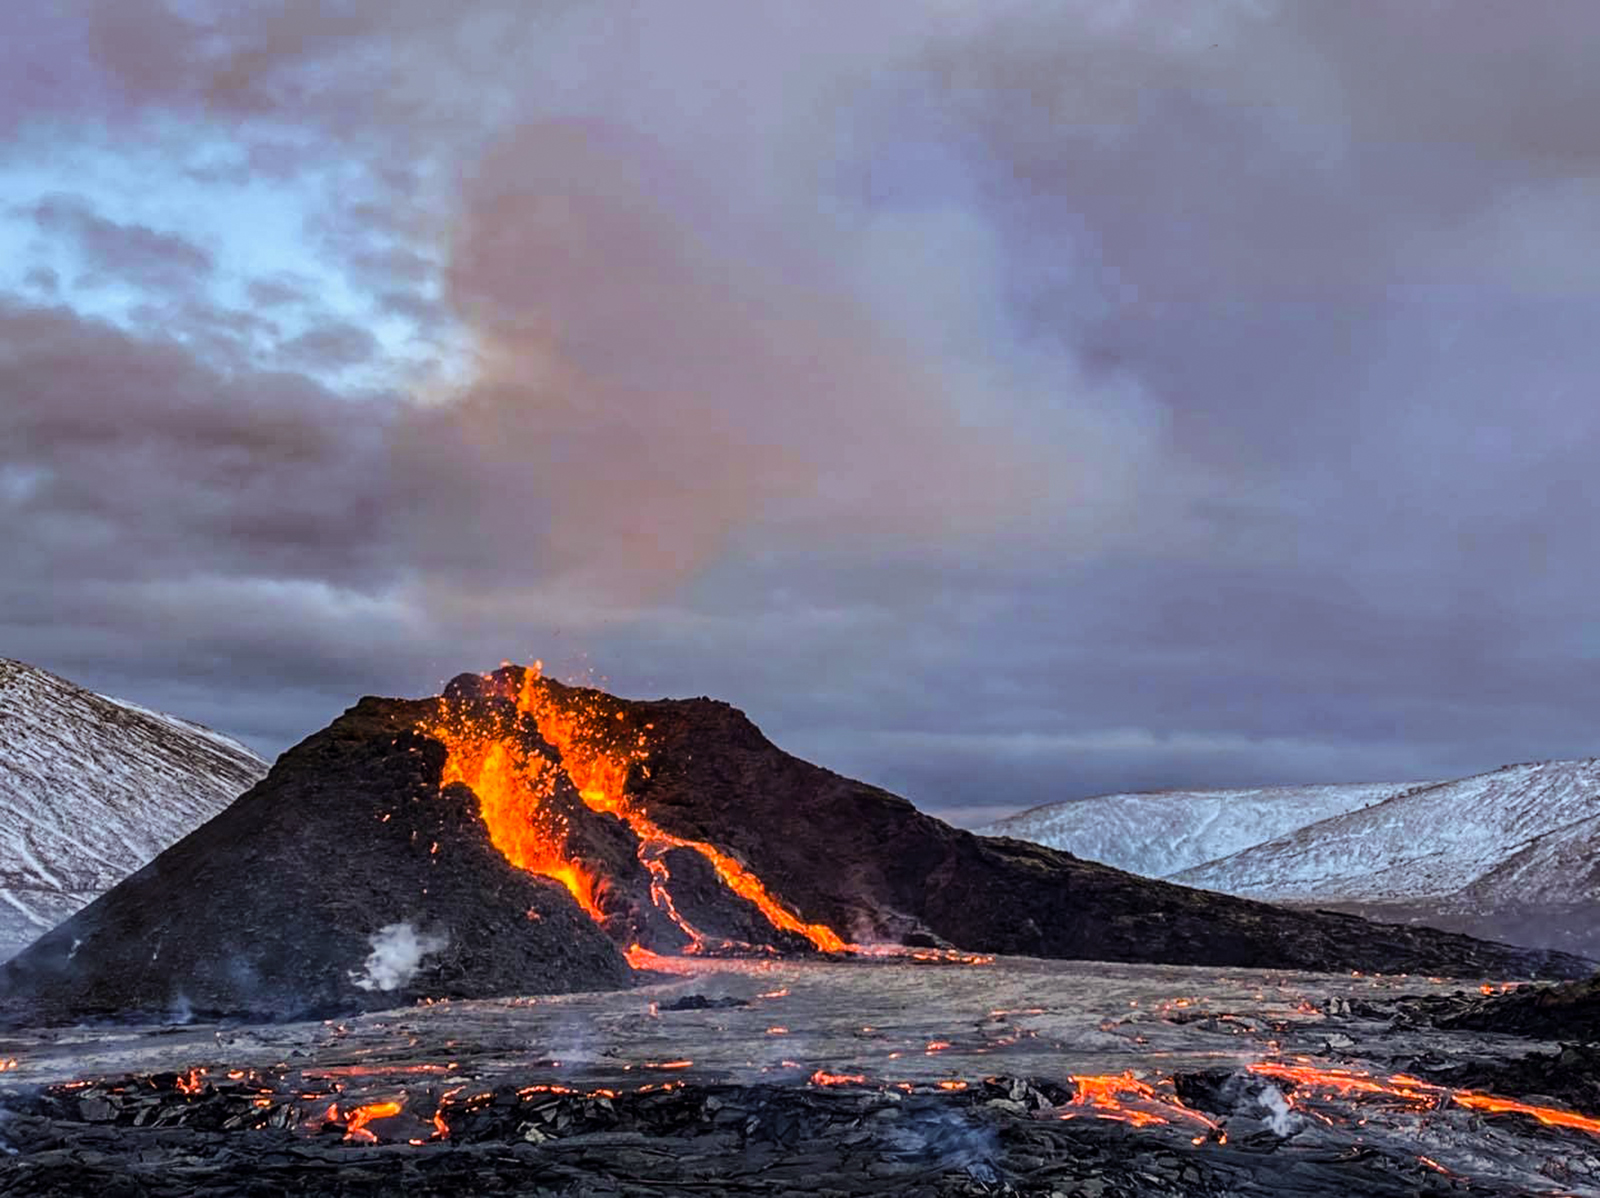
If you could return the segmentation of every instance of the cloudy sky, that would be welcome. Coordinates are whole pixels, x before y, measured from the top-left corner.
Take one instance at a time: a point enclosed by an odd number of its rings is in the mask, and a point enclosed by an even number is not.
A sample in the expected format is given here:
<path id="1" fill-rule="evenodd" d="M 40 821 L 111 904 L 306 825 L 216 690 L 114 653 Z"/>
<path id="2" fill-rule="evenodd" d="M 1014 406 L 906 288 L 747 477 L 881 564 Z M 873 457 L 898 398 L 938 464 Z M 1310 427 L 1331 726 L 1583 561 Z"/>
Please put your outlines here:
<path id="1" fill-rule="evenodd" d="M 0 654 L 215 725 L 275 754 L 366 693 L 428 694 L 457 672 L 523 659 L 636 696 L 713 694 L 746 709 L 779 744 L 967 823 L 1050 799 L 1157 786 L 1418 778 L 1600 751 L 1600 484 L 1600 12 L 1590 0 L 1346 3 L 1251 0 L 804 0 L 456 0 L 18 0 L 0 13 Z"/>

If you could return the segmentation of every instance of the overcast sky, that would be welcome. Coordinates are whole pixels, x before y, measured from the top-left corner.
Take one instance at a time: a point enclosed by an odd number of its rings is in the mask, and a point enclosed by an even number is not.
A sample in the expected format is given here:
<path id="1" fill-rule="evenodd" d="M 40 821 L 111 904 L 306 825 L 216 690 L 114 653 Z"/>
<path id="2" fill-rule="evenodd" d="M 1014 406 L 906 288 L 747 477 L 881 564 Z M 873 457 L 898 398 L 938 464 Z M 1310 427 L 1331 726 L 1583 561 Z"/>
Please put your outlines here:
<path id="1" fill-rule="evenodd" d="M 1600 120 L 1600 8 L 1590 1 L 1052 0 L 541 2 L 519 0 L 12 0 L 0 21 L 0 653 L 213 725 L 272 755 L 367 693 L 429 694 L 457 672 L 542 657 L 550 671 L 640 697 L 710 694 L 741 706 L 781 745 L 968 824 L 1042 802 L 1125 788 L 1425 778 L 1600 751 Z"/>

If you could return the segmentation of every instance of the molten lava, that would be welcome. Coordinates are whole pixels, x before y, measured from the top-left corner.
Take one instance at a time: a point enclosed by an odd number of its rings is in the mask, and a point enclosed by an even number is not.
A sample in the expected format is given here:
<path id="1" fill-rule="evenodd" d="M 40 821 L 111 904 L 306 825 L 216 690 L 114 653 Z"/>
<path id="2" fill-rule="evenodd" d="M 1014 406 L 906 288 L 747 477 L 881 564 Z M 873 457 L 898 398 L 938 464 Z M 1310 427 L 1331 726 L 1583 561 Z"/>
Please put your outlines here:
<path id="1" fill-rule="evenodd" d="M 355 1107 L 344 1116 L 346 1131 L 343 1139 L 369 1143 L 377 1142 L 377 1136 L 366 1128 L 366 1124 L 379 1119 L 389 1118 L 401 1113 L 404 1099 L 374 1103 Z M 330 1121 L 338 1122 L 338 1107 L 331 1107 L 327 1115 Z"/>
<path id="2" fill-rule="evenodd" d="M 425 730 L 445 745 L 448 754 L 440 784 L 465 783 L 478 797 L 480 812 L 493 844 L 514 866 L 561 881 L 588 914 L 597 921 L 604 918 L 594 898 L 594 880 L 565 850 L 566 820 L 548 803 L 558 784 L 558 767 L 540 757 L 532 756 L 510 739 L 461 718 L 439 722 Z"/>
<path id="3" fill-rule="evenodd" d="M 862 1085 L 866 1083 L 868 1078 L 863 1074 L 852 1074 L 834 1073 L 818 1068 L 810 1077 L 810 1084 L 817 1086 L 829 1086 Z"/>
<path id="4" fill-rule="evenodd" d="M 1327 1069 L 1305 1064 L 1262 1062 L 1249 1066 L 1250 1071 L 1259 1075 L 1292 1082 L 1310 1091 L 1346 1097 L 1353 1095 L 1370 1096 L 1413 1109 L 1437 1108 L 1449 1103 L 1463 1108 L 1489 1114 L 1521 1114 L 1544 1124 L 1600 1135 L 1600 1119 L 1559 1108 L 1539 1106 L 1476 1091 L 1456 1089 L 1428 1083 L 1407 1075 L 1397 1074 L 1385 1078 L 1346 1069 Z"/>

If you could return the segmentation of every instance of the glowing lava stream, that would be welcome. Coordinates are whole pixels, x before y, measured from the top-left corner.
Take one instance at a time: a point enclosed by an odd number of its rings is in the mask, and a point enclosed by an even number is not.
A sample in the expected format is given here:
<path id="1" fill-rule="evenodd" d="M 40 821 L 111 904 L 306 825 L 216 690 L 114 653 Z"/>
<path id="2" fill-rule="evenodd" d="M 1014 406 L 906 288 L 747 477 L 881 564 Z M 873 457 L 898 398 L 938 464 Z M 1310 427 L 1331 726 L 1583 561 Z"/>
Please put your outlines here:
<path id="1" fill-rule="evenodd" d="M 689 952 L 704 951 L 710 940 L 679 913 L 669 891 L 670 874 L 663 855 L 672 848 L 689 849 L 705 857 L 726 887 L 755 905 L 773 926 L 803 937 L 821 951 L 839 952 L 852 948 L 827 925 L 805 922 L 777 902 L 753 872 L 711 844 L 671 835 L 626 801 L 625 786 L 630 767 L 648 756 L 645 732 L 640 731 L 629 746 L 607 749 L 604 744 L 618 740 L 604 713 L 596 708 L 565 708 L 552 701 L 536 664 L 526 671 L 516 699 L 518 711 L 534 720 L 542 737 L 561 752 L 561 767 L 588 808 L 617 815 L 629 824 L 639 842 L 638 857 L 649 873 L 652 902 L 690 939 Z M 552 811 L 548 802 L 559 781 L 557 766 L 527 753 L 509 739 L 456 718 L 424 729 L 445 744 L 448 754 L 441 785 L 461 781 L 475 792 L 493 844 L 516 866 L 561 881 L 595 921 L 605 918 L 595 900 L 595 879 L 565 853 L 566 818 Z"/>
<path id="2" fill-rule="evenodd" d="M 1440 1106 L 1448 1102 L 1467 1109 L 1490 1114 L 1522 1114 L 1543 1124 L 1600 1135 L 1600 1119 L 1559 1108 L 1538 1106 L 1471 1090 L 1459 1090 L 1433 1084 L 1402 1074 L 1383 1078 L 1350 1070 L 1321 1068 L 1305 1064 L 1294 1065 L 1270 1062 L 1248 1065 L 1249 1072 L 1344 1096 L 1365 1095 L 1391 1099 L 1417 1109 Z"/>
<path id="3" fill-rule="evenodd" d="M 542 758 L 529 756 L 512 743 L 476 728 L 459 724 L 430 726 L 425 731 L 445 743 L 448 753 L 440 785 L 463 782 L 477 794 L 481 814 L 494 846 L 515 866 L 560 881 L 594 920 L 604 919 L 594 898 L 594 880 L 564 853 L 565 817 L 553 812 L 547 802 L 559 781 L 556 767 Z"/>

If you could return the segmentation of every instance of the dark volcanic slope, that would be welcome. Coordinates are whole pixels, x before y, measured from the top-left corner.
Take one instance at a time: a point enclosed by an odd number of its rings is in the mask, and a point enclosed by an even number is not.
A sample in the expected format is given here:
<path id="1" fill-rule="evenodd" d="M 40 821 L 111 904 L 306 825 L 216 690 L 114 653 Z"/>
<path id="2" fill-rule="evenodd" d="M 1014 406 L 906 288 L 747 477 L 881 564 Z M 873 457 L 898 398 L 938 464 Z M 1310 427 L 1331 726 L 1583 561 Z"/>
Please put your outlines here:
<path id="1" fill-rule="evenodd" d="M 50 1021 L 143 1011 L 249 1012 L 280 1017 L 335 1010 L 387 1007 L 422 996 L 470 996 L 608 988 L 629 984 L 630 970 L 617 949 L 560 885 L 513 868 L 490 843 L 472 794 L 460 786 L 439 791 L 444 746 L 417 733 L 416 724 L 436 716 L 439 702 L 367 700 L 283 756 L 265 779 L 224 811 L 0 968 L 0 994 L 9 1016 Z"/>
<path id="2" fill-rule="evenodd" d="M 1147 879 L 1022 841 L 974 836 L 926 815 L 900 797 L 799 760 L 776 747 L 737 709 L 709 698 L 635 702 L 543 681 L 559 704 L 585 703 L 610 713 L 596 724 L 611 729 L 619 744 L 648 727 L 649 759 L 629 775 L 629 797 L 670 833 L 718 845 L 740 859 L 807 919 L 826 923 L 849 939 L 944 943 L 972 951 L 1103 960 L 1486 976 L 1585 977 L 1595 966 L 1581 958 L 1540 950 L 1524 950 L 1418 927 L 1378 924 L 1339 914 L 1296 911 Z M 511 666 L 495 676 L 521 682 L 521 671 Z"/>

